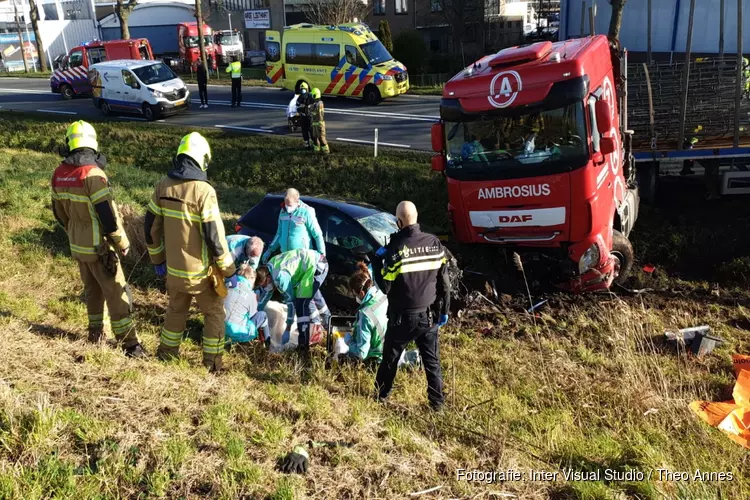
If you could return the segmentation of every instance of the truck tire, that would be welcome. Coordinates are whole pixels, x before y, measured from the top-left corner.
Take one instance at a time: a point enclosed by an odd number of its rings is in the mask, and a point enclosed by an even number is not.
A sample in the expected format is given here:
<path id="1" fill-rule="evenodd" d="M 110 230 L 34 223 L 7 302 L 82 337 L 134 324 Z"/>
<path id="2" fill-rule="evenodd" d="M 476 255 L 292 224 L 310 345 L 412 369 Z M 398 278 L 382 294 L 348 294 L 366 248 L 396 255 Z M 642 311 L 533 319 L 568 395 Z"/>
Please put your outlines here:
<path id="1" fill-rule="evenodd" d="M 144 103 L 142 109 L 143 116 L 149 121 L 153 121 L 156 119 L 156 115 L 151 105 L 147 103 Z"/>
<path id="2" fill-rule="evenodd" d="M 378 89 L 375 85 L 369 84 L 364 90 L 363 98 L 364 102 L 370 105 L 377 105 L 381 101 L 381 97 L 380 93 Z"/>
<path id="3" fill-rule="evenodd" d="M 634 251 L 631 242 L 620 232 L 614 229 L 613 234 L 613 242 L 610 254 L 617 259 L 615 283 L 622 284 L 627 280 L 632 269 L 634 261 Z"/>
<path id="4" fill-rule="evenodd" d="M 656 201 L 656 197 L 658 188 L 659 170 L 659 162 L 640 164 L 637 168 L 637 179 L 639 190 L 639 195 L 641 200 L 650 205 L 654 205 Z"/>
<path id="5" fill-rule="evenodd" d="M 101 100 L 100 104 L 100 108 L 104 116 L 110 116 L 111 114 L 111 110 L 110 106 L 105 100 Z"/>
<path id="6" fill-rule="evenodd" d="M 71 86 L 67 84 L 63 84 L 60 88 L 60 93 L 63 99 L 68 100 L 74 99 L 75 93 Z"/>

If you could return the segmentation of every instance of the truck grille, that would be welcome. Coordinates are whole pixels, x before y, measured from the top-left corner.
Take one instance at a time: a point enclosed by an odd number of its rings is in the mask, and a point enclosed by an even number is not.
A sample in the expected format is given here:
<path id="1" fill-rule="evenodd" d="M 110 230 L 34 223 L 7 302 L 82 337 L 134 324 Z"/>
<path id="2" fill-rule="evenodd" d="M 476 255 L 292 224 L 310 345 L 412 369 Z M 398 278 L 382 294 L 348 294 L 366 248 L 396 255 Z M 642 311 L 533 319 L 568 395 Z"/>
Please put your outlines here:
<path id="1" fill-rule="evenodd" d="M 185 97 L 186 93 L 186 90 L 187 89 L 183 88 L 169 93 L 165 93 L 164 95 L 167 100 L 172 101 L 177 101 Z"/>
<path id="2" fill-rule="evenodd" d="M 397 83 L 401 83 L 406 81 L 408 79 L 408 75 L 407 71 L 403 71 L 403 72 L 394 74 L 394 77 Z"/>

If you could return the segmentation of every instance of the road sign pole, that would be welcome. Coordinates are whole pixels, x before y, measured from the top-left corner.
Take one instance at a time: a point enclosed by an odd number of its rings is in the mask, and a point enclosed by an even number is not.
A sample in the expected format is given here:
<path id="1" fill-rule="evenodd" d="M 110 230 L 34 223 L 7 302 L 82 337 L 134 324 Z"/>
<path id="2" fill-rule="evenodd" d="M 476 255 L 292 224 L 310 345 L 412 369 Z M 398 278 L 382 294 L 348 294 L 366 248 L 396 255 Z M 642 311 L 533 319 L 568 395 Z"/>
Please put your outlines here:
<path id="1" fill-rule="evenodd" d="M 377 157 L 378 151 L 378 130 L 379 129 L 375 128 L 374 133 L 374 157 Z"/>

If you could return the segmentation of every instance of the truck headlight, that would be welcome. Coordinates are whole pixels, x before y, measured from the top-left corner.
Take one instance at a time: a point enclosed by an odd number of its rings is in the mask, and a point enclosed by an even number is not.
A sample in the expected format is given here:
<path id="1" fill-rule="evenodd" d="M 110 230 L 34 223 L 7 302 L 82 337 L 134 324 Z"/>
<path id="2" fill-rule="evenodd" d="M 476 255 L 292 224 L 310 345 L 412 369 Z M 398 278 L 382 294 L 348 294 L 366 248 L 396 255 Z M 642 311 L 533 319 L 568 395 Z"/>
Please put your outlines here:
<path id="1" fill-rule="evenodd" d="M 392 81 L 394 79 L 392 75 L 384 75 L 383 78 L 383 80 L 388 81 Z"/>
<path id="2" fill-rule="evenodd" d="M 587 249 L 579 261 L 579 274 L 583 274 L 594 267 L 599 263 L 600 257 L 600 252 L 597 244 L 595 242 Z"/>

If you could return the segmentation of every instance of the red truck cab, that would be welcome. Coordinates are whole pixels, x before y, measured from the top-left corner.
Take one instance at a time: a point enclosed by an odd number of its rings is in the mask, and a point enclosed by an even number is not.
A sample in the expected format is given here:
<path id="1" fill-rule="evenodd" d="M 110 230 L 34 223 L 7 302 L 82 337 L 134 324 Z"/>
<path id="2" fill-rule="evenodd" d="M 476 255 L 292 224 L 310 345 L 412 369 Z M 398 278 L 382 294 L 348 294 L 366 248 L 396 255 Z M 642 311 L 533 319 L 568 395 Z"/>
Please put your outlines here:
<path id="1" fill-rule="evenodd" d="M 88 79 L 88 68 L 92 65 L 100 62 L 125 59 L 139 59 L 150 60 L 154 59 L 151 47 L 147 39 L 128 39 L 130 40 L 91 41 L 71 49 L 59 68 L 54 71 L 50 79 L 51 92 L 61 94 L 64 99 L 71 99 L 77 95 L 85 95 L 92 93 L 92 87 Z"/>
<path id="2" fill-rule="evenodd" d="M 184 71 L 196 70 L 197 66 L 201 59 L 200 53 L 199 38 L 197 22 L 188 22 L 177 24 L 179 49 L 179 55 L 184 67 Z M 209 25 L 203 24 L 203 35 L 207 59 L 209 60 L 209 65 L 213 70 L 217 69 L 217 61 L 216 48 L 213 39 L 213 32 Z"/>
<path id="3" fill-rule="evenodd" d="M 432 147 L 440 155 L 433 156 L 432 167 L 446 176 L 453 234 L 458 242 L 558 254 L 565 277 L 563 287 L 576 292 L 608 289 L 615 280 L 624 280 L 633 263 L 633 249 L 627 238 L 636 220 L 639 202 L 628 132 L 621 130 L 618 97 L 623 93 L 619 53 L 602 35 L 554 43 L 547 41 L 521 47 L 512 47 L 482 58 L 451 79 L 444 87 L 440 108 L 441 121 L 432 128 Z"/>

